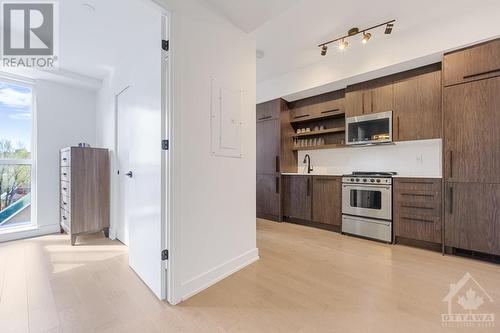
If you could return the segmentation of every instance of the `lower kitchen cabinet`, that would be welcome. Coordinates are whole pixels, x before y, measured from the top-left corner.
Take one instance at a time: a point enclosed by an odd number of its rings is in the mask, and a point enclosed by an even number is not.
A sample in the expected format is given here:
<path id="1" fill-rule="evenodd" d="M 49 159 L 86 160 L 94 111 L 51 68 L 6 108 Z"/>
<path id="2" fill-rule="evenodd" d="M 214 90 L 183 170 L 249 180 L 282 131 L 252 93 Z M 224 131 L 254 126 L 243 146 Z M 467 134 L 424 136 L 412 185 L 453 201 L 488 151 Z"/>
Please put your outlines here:
<path id="1" fill-rule="evenodd" d="M 403 238 L 434 243 L 442 243 L 442 221 L 441 217 L 442 213 L 442 180 L 431 178 L 394 178 L 394 230 L 396 238 Z"/>
<path id="2" fill-rule="evenodd" d="M 312 220 L 317 223 L 321 223 L 341 227 L 342 215 L 341 211 L 342 207 L 341 196 L 341 177 L 333 176 L 313 176 L 312 197 Z"/>
<path id="3" fill-rule="evenodd" d="M 282 176 L 283 188 L 283 216 L 288 218 L 304 220 L 311 220 L 311 212 L 312 202 L 311 198 L 312 190 L 312 185 L 311 176 L 303 175 L 288 175 Z"/>
<path id="4" fill-rule="evenodd" d="M 445 188 L 445 246 L 497 255 L 500 255 L 500 184 L 466 183 L 457 183 L 447 182 Z"/>
<path id="5" fill-rule="evenodd" d="M 272 220 L 277 221 L 281 221 L 280 193 L 280 175 L 274 175 L 258 174 L 256 179 L 257 183 L 256 202 L 256 213 L 258 218 L 263 218 Z"/>

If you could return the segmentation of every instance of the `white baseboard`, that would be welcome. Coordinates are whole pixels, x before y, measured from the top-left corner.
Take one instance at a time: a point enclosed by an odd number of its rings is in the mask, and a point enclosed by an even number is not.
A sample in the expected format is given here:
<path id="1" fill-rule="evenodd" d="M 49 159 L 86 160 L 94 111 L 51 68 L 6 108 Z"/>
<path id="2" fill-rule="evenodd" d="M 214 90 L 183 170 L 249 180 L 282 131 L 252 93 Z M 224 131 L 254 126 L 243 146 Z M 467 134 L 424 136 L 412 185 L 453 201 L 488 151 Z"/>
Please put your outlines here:
<path id="1" fill-rule="evenodd" d="M 258 249 L 256 248 L 246 252 L 239 256 L 234 258 L 199 275 L 183 283 L 182 284 L 183 295 L 180 301 L 182 302 L 213 285 L 232 274 L 259 260 Z"/>
<path id="2" fill-rule="evenodd" d="M 16 240 L 21 239 L 34 237 L 51 234 L 58 233 L 60 232 L 60 228 L 59 224 L 51 224 L 53 225 L 41 226 L 34 226 L 15 228 L 3 230 L 0 234 L 0 242 L 4 242 Z"/>

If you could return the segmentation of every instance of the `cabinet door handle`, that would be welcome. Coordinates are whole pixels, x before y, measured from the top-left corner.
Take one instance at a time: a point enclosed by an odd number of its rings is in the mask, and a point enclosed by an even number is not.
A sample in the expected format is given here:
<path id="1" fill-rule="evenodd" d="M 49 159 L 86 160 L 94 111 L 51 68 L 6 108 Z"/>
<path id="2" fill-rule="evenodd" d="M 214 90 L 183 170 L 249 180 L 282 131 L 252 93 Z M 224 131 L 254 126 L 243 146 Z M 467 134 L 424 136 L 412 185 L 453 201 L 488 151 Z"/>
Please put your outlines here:
<path id="1" fill-rule="evenodd" d="M 275 168 L 276 172 L 280 172 L 280 157 L 278 154 L 275 158 Z"/>
<path id="2" fill-rule="evenodd" d="M 279 194 L 280 192 L 280 183 L 279 185 L 280 178 L 278 177 L 276 177 L 276 181 L 275 188 L 276 193 Z"/>
<path id="3" fill-rule="evenodd" d="M 371 90 L 370 93 L 370 108 L 371 108 L 370 112 L 374 112 L 373 109 L 373 90 Z"/>
<path id="4" fill-rule="evenodd" d="M 365 112 L 365 92 L 362 92 L 362 114 L 366 113 Z"/>
<path id="5" fill-rule="evenodd" d="M 452 214 L 453 214 L 454 200 L 454 193 L 453 186 L 450 186 L 449 189 L 449 202 L 450 200 L 449 209 L 449 213 Z"/>
<path id="6" fill-rule="evenodd" d="M 321 114 L 325 114 L 333 112 L 339 111 L 339 109 L 331 109 L 333 110 L 323 111 L 322 110 Z"/>
<path id="7" fill-rule="evenodd" d="M 400 135 L 400 118 L 401 117 L 397 116 L 397 135 L 399 141 Z"/>
<path id="8" fill-rule="evenodd" d="M 463 79 L 467 79 L 472 78 L 478 76 L 489 74 L 495 73 L 500 71 L 500 67 L 499 69 L 497 69 L 481 72 L 474 74 L 467 75 L 463 76 Z"/>
<path id="9" fill-rule="evenodd" d="M 272 117 L 270 116 L 265 116 L 257 119 L 258 120 L 264 120 L 269 119 Z"/>
<path id="10" fill-rule="evenodd" d="M 306 192 L 307 196 L 310 196 L 310 178 L 307 178 L 307 188 Z"/>
<path id="11" fill-rule="evenodd" d="M 307 114 L 303 114 L 305 115 L 294 116 L 294 119 L 298 119 L 308 117 L 311 115 Z"/>
<path id="12" fill-rule="evenodd" d="M 452 178 L 453 176 L 453 152 L 454 151 L 450 150 L 449 157 L 449 177 Z"/>

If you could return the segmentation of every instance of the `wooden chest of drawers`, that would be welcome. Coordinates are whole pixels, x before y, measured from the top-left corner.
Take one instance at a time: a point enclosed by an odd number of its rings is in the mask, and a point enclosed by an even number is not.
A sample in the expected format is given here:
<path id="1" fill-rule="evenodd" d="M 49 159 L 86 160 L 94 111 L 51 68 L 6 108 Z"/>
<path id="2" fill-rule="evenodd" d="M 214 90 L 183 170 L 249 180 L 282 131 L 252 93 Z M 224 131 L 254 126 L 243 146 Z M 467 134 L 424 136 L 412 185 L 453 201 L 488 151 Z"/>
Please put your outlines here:
<path id="1" fill-rule="evenodd" d="M 60 218 L 61 228 L 71 236 L 71 244 L 74 245 L 76 240 L 76 236 L 80 234 L 103 231 L 107 237 L 109 232 L 110 186 L 109 154 L 107 149 L 93 148 L 69 147 L 60 150 Z"/>

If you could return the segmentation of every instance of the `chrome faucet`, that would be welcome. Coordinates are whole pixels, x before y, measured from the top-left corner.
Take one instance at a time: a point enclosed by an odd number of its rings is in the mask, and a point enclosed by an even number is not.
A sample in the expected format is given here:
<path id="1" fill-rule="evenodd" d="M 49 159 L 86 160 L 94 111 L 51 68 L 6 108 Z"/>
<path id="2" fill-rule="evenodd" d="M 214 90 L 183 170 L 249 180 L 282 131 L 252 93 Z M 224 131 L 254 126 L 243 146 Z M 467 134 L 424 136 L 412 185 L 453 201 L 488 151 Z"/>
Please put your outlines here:
<path id="1" fill-rule="evenodd" d="M 311 166 L 311 159 L 309 154 L 306 154 L 304 157 L 303 163 L 305 164 L 307 161 L 307 173 L 310 174 L 313 170 L 313 168 Z"/>

